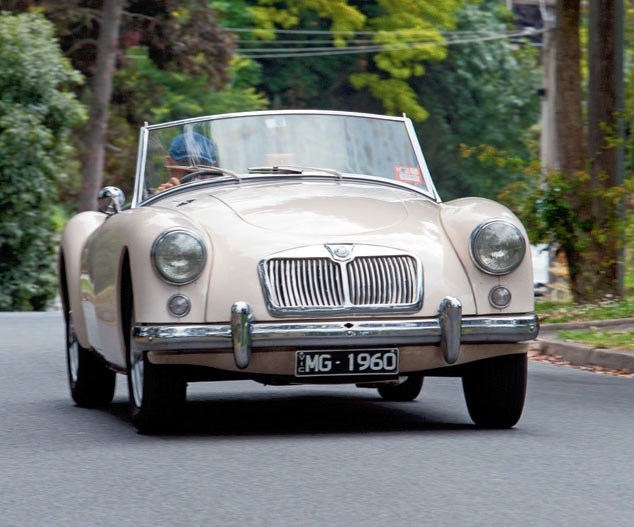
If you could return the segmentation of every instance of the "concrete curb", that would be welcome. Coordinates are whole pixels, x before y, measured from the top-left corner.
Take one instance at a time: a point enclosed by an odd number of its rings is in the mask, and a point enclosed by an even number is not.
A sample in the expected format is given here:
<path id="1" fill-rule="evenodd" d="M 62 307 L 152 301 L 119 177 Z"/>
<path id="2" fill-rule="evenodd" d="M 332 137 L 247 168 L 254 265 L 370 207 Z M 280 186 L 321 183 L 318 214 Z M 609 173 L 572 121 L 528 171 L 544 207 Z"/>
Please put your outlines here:
<path id="1" fill-rule="evenodd" d="M 556 338 L 556 332 L 560 330 L 588 330 L 592 329 L 615 330 L 632 330 L 634 326 L 634 317 L 627 318 L 578 322 L 542 324 L 540 330 L 540 336 L 536 341 L 538 351 L 543 354 L 558 357 L 574 365 L 583 366 L 599 367 L 607 369 L 625 371 L 634 373 L 634 352 L 596 348 L 592 345 L 560 340 Z"/>
<path id="2" fill-rule="evenodd" d="M 620 370 L 634 373 L 634 353 L 616 350 L 612 350 L 595 348 L 589 345 L 570 342 L 563 342 L 554 340 L 542 339 L 537 340 L 537 347 L 539 352 L 545 355 L 556 356 L 574 365 L 599 367 L 612 370 Z"/>
<path id="3" fill-rule="evenodd" d="M 540 325 L 540 331 L 544 332 L 568 329 L 569 330 L 594 328 L 613 327 L 627 326 L 630 325 L 634 326 L 634 317 L 628 318 L 613 319 L 601 320 L 559 323 L 544 323 Z"/>

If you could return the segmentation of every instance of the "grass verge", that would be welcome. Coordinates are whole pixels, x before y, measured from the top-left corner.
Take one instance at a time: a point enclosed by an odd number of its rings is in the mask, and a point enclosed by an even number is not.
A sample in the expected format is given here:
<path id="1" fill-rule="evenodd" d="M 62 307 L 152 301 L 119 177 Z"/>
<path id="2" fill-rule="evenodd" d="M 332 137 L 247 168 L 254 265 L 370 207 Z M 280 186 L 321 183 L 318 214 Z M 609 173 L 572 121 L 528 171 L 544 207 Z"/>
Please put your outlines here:
<path id="1" fill-rule="evenodd" d="M 626 297 L 617 301 L 608 301 L 595 304 L 580 305 L 569 302 L 550 301 L 544 300 L 537 301 L 535 307 L 541 323 L 569 322 L 595 320 L 602 320 L 634 317 L 634 297 Z"/>
<path id="2" fill-rule="evenodd" d="M 558 338 L 591 345 L 597 348 L 604 349 L 615 349 L 634 352 L 634 332 L 630 331 L 609 331 L 586 330 L 582 331 L 558 331 Z"/>

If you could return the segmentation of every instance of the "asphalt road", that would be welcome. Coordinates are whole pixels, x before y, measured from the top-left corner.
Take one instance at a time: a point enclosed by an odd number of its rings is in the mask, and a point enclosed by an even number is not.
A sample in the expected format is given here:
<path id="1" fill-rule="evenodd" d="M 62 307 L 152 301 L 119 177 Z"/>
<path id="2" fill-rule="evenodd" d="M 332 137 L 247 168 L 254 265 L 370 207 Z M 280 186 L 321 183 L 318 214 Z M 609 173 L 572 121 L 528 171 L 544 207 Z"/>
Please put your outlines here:
<path id="1" fill-rule="evenodd" d="M 401 526 L 629 526 L 634 525 L 634 380 L 534 362 L 530 364 L 528 400 L 524 415 L 517 428 L 506 431 L 480 431 L 470 424 L 458 379 L 427 379 L 421 395 L 413 403 L 385 403 L 373 391 L 346 387 L 264 387 L 254 383 L 199 384 L 192 387 L 186 427 L 177 435 L 150 437 L 137 434 L 127 415 L 127 395 L 120 377 L 114 404 L 106 410 L 87 410 L 73 407 L 66 386 L 61 315 L 57 313 L 23 314 L 0 313 L 0 527 L 77 526 Z"/>

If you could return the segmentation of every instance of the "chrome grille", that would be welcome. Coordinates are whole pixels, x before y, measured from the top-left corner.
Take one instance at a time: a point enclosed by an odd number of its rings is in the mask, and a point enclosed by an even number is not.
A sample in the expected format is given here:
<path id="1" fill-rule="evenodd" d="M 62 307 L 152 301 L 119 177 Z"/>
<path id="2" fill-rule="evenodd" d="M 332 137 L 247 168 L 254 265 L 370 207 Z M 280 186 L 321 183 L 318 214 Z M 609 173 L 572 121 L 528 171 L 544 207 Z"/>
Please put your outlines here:
<path id="1" fill-rule="evenodd" d="M 328 258 L 303 258 L 301 259 L 271 259 L 266 262 L 266 275 L 270 299 L 274 306 L 285 308 L 326 307 L 342 307 L 344 303 L 344 298 L 341 267 Z"/>
<path id="2" fill-rule="evenodd" d="M 419 307 L 422 297 L 422 280 L 416 259 L 407 255 L 393 256 L 365 256 L 342 262 L 335 261 L 330 258 L 312 257 L 292 258 L 273 258 L 260 262 L 260 274 L 269 309 L 276 314 L 292 313 L 358 311 L 391 312 L 402 310 L 412 310 Z"/>
<path id="3" fill-rule="evenodd" d="M 416 261 L 411 257 L 397 256 L 387 257 L 364 257 L 355 259 L 347 265 L 347 271 L 351 305 L 384 305 L 415 304 L 417 299 Z"/>

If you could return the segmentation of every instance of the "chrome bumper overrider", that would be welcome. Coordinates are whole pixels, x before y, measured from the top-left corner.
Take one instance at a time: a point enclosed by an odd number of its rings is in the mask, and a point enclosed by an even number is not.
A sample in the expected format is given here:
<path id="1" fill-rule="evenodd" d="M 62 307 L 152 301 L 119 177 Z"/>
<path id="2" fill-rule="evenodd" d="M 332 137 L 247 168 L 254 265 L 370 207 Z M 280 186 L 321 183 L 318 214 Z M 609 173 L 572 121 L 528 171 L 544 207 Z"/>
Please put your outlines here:
<path id="1" fill-rule="evenodd" d="M 539 328 L 537 316 L 533 314 L 506 316 L 476 316 L 462 317 L 460 300 L 448 296 L 440 304 L 438 318 L 387 320 L 351 320 L 347 322 L 331 321 L 298 323 L 294 322 L 256 323 L 247 302 L 237 302 L 232 307 L 230 325 L 136 325 L 133 332 L 134 341 L 143 350 L 192 350 L 233 349 L 235 364 L 242 369 L 247 368 L 252 348 L 295 346 L 387 346 L 433 344 L 440 345 L 444 359 L 448 364 L 454 364 L 458 358 L 461 343 L 488 342 L 498 343 L 531 340 L 537 336 Z"/>

